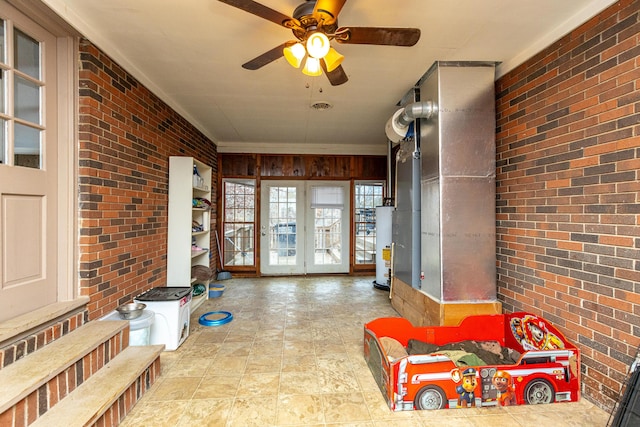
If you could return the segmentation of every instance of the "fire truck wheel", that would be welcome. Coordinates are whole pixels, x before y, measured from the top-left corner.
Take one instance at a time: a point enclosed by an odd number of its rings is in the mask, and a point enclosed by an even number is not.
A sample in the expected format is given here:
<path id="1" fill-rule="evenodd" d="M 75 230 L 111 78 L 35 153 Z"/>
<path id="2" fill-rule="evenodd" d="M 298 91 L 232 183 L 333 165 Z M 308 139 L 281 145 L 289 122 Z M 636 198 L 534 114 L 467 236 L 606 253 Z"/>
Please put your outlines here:
<path id="1" fill-rule="evenodd" d="M 534 379 L 526 385 L 524 392 L 524 399 L 526 404 L 545 404 L 554 402 L 555 398 L 555 392 L 553 387 L 550 382 L 544 379 Z"/>
<path id="2" fill-rule="evenodd" d="M 445 408 L 447 401 L 446 395 L 440 387 L 432 385 L 428 385 L 420 389 L 414 400 L 415 407 L 420 410 L 432 410 Z"/>

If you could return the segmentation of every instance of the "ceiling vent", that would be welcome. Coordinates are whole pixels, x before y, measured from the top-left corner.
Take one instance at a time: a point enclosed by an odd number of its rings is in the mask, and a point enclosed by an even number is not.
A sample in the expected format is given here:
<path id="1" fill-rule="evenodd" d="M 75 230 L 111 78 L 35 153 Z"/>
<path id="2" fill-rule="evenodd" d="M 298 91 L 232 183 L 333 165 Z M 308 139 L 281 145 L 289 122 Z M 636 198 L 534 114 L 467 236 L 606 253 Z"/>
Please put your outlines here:
<path id="1" fill-rule="evenodd" d="M 312 103 L 310 106 L 311 109 L 318 110 L 327 110 L 332 108 L 334 106 L 333 105 L 327 102 L 322 101 L 319 101 Z"/>

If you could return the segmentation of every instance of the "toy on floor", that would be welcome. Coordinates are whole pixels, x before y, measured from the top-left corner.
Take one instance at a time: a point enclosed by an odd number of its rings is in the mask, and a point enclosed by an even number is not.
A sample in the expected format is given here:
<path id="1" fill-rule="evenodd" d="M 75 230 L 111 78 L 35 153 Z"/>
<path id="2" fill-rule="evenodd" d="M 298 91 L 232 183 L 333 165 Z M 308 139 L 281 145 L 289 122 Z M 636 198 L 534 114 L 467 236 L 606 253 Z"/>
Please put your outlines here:
<path id="1" fill-rule="evenodd" d="M 548 321 L 531 313 L 520 312 L 511 314 L 468 316 L 457 326 L 414 327 L 408 320 L 401 318 L 380 318 L 367 323 L 364 328 L 364 356 L 373 375 L 390 408 L 395 411 L 408 410 L 500 406 L 578 401 L 580 389 L 579 349 L 572 344 Z"/>

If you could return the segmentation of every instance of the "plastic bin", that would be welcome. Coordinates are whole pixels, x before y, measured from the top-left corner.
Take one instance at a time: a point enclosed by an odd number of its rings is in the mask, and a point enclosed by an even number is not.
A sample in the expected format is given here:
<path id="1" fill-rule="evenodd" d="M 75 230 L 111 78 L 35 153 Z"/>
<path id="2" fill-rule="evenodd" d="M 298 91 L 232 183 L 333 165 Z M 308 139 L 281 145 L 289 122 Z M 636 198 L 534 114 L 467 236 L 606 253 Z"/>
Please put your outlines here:
<path id="1" fill-rule="evenodd" d="M 216 298 L 221 297 L 225 289 L 225 285 L 211 283 L 210 285 L 209 283 L 209 298 Z"/>
<path id="2" fill-rule="evenodd" d="M 150 345 L 151 327 L 154 321 L 155 313 L 150 310 L 144 310 L 138 318 L 129 320 L 130 331 L 129 334 L 129 345 L 134 346 L 141 346 Z M 123 320 L 118 312 L 114 310 L 99 320 L 104 321 L 112 321 Z"/>

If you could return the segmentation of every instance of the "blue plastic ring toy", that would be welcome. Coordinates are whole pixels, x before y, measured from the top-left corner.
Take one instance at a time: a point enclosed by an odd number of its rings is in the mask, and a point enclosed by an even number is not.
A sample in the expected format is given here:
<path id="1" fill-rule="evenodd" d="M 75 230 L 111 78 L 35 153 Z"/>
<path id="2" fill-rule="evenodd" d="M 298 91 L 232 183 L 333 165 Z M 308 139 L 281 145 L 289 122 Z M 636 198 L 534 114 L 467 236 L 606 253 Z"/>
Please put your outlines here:
<path id="1" fill-rule="evenodd" d="M 232 321 L 233 317 L 232 313 L 225 311 L 215 311 L 206 313 L 199 318 L 199 324 L 206 326 L 218 326 L 226 324 Z M 207 318 L 212 315 L 218 315 L 220 314 L 225 315 L 218 319 L 211 320 Z"/>

